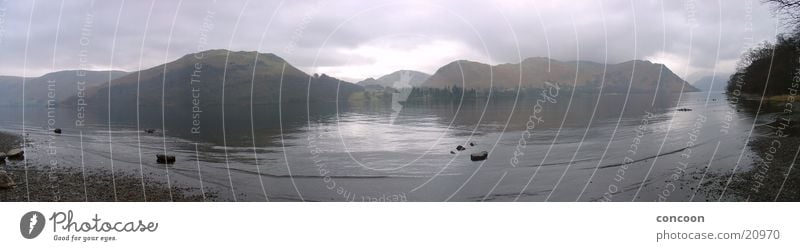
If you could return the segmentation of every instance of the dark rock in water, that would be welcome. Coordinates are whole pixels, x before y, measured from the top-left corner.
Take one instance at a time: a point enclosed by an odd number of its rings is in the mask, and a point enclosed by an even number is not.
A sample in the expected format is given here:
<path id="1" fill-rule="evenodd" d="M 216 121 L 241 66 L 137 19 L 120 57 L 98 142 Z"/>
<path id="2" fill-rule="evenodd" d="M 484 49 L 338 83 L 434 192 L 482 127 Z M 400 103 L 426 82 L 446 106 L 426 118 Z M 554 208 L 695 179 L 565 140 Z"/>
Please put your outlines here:
<path id="1" fill-rule="evenodd" d="M 455 152 L 454 151 L 450 151 L 451 154 L 455 154 Z"/>
<path id="2" fill-rule="evenodd" d="M 677 109 L 677 111 L 692 111 L 692 109 L 688 108 L 681 108 Z"/>
<path id="3" fill-rule="evenodd" d="M 175 162 L 176 161 L 176 157 L 171 155 L 157 154 L 157 163 L 162 164 L 171 164 Z"/>
<path id="4" fill-rule="evenodd" d="M 20 160 L 24 159 L 24 151 L 21 149 L 13 149 L 9 151 L 6 154 L 9 160 Z"/>
<path id="5" fill-rule="evenodd" d="M 0 189 L 5 189 L 12 188 L 17 185 L 16 184 L 13 180 L 5 171 L 1 170 L 0 171 Z"/>
<path id="6" fill-rule="evenodd" d="M 155 129 L 145 129 L 144 131 L 149 134 L 151 134 L 155 133 Z"/>
<path id="7" fill-rule="evenodd" d="M 54 133 L 59 134 L 63 133 L 62 132 L 62 129 L 60 128 L 56 128 L 54 131 Z"/>
<path id="8" fill-rule="evenodd" d="M 482 151 L 477 153 L 473 153 L 470 155 L 470 159 L 473 161 L 479 161 L 486 160 L 488 157 L 488 152 L 486 151 Z"/>
<path id="9" fill-rule="evenodd" d="M 461 145 L 459 145 L 455 148 L 457 149 L 455 150 L 462 151 L 467 149 Z"/>
<path id="10" fill-rule="evenodd" d="M 471 142 L 468 144 L 471 146 L 475 146 L 475 143 Z"/>
<path id="11" fill-rule="evenodd" d="M 2 164 L 5 160 L 7 156 L 6 153 L 0 153 L 0 164 Z"/>

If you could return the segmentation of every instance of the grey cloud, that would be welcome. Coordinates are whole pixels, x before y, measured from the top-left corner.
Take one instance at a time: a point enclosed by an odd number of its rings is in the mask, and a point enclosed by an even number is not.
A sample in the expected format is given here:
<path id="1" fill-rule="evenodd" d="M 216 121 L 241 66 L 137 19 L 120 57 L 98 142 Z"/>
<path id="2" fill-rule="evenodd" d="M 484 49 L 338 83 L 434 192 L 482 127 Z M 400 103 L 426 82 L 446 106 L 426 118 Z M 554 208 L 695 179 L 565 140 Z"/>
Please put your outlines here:
<path id="1" fill-rule="evenodd" d="M 444 39 L 463 42 L 474 52 L 497 63 L 516 62 L 523 58 L 548 55 L 559 60 L 587 60 L 614 63 L 635 59 L 653 58 L 662 53 L 677 57 L 671 66 L 676 73 L 683 74 L 689 61 L 688 80 L 711 73 L 718 61 L 735 60 L 749 37 L 757 41 L 772 39 L 775 34 L 775 19 L 767 7 L 750 0 L 718 1 L 598 1 L 506 1 L 498 2 L 476 1 L 365 1 L 354 0 L 332 1 L 181 1 L 163 1 L 155 0 L 153 12 L 149 13 L 151 1 L 107 1 L 84 1 L 65 1 L 56 44 L 56 35 L 60 1 L 37 1 L 31 25 L 27 24 L 33 2 L 21 1 L 4 1 L 3 33 L 0 48 L 5 58 L 0 63 L 1 75 L 39 75 L 53 70 L 52 63 L 56 62 L 55 69 L 77 69 L 82 26 L 88 13 L 94 13 L 90 50 L 90 64 L 97 69 L 112 68 L 137 71 L 140 59 L 145 69 L 196 51 L 199 47 L 268 52 L 276 53 L 302 69 L 310 71 L 319 66 L 332 67 L 349 64 L 369 64 L 375 59 L 342 56 L 340 52 L 357 48 L 370 41 L 402 34 L 434 39 Z M 208 33 L 207 45 L 200 44 L 203 23 L 210 10 L 214 29 Z M 746 6 L 752 6 L 752 34 L 744 29 L 748 21 Z M 689 29 L 693 23 L 694 27 L 690 53 Z M 23 65 L 28 28 L 27 63 Z M 123 7 L 115 37 L 115 27 L 121 5 Z M 273 22 L 259 43 L 271 17 Z M 145 30 L 148 13 L 151 25 Z M 729 72 L 734 69 L 718 69 L 719 72 Z M 239 25 L 234 29 L 238 17 Z"/>

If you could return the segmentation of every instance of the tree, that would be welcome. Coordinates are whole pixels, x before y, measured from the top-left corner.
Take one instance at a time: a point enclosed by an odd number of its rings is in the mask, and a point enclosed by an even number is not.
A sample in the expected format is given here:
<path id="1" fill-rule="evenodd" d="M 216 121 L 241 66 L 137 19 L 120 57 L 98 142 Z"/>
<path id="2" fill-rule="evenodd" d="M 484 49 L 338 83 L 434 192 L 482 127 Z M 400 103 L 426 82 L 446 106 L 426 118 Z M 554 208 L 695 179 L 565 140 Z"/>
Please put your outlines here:
<path id="1" fill-rule="evenodd" d="M 775 43 L 764 42 L 744 53 L 737 65 L 736 71 L 730 78 L 727 89 L 729 93 L 738 88 L 745 93 L 775 95 L 786 93 L 788 88 L 792 88 L 796 71 L 800 65 L 797 58 L 800 53 L 800 0 L 762 0 L 763 3 L 771 5 L 776 14 L 785 25 L 793 29 L 792 33 L 777 35 Z"/>
<path id="2" fill-rule="evenodd" d="M 782 34 L 776 37 L 775 43 L 765 42 L 745 53 L 740 60 L 736 72 L 732 75 L 728 85 L 728 91 L 731 92 L 736 88 L 740 88 L 743 93 L 775 95 L 785 94 L 795 81 L 794 80 L 795 69 L 800 67 L 797 57 L 800 53 L 800 33 L 796 32 L 791 34 Z"/>
<path id="3" fill-rule="evenodd" d="M 796 30 L 800 27 L 800 0 L 762 0 L 762 2 L 772 5 L 773 10 L 781 17 L 785 24 Z"/>

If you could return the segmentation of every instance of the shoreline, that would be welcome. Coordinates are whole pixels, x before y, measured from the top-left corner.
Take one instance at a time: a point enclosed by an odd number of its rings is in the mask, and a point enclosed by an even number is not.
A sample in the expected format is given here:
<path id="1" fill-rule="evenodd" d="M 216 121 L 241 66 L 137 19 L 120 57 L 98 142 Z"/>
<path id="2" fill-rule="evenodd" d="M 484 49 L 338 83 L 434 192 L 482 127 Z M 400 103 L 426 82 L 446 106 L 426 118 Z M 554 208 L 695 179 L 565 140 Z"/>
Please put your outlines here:
<path id="1" fill-rule="evenodd" d="M 127 173 L 119 173 L 113 174 L 109 171 L 93 168 L 83 171 L 79 168 L 69 167 L 60 167 L 54 170 L 33 166 L 26 168 L 19 166 L 18 161 L 7 160 L 0 162 L 0 170 L 7 172 L 17 185 L 7 189 L 0 189 L 0 202 L 112 202 L 116 201 L 125 202 L 145 202 L 216 201 L 217 197 L 214 192 L 207 191 L 204 195 L 198 189 L 179 186 L 168 187 L 168 185 L 149 178 Z M 0 151 L 4 152 L 20 146 L 22 140 L 20 136 L 0 131 Z"/>

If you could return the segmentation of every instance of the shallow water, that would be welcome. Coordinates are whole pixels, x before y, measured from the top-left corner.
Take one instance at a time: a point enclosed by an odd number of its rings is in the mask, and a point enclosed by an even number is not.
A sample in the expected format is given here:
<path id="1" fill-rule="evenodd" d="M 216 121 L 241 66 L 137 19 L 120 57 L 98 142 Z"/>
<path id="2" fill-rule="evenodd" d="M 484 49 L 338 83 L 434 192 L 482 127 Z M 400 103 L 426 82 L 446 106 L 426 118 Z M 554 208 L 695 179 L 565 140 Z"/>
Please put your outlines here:
<path id="1" fill-rule="evenodd" d="M 639 94 L 591 95 L 562 92 L 555 103 L 544 102 L 540 113 L 534 113 L 536 98 L 477 100 L 431 104 L 405 104 L 399 112 L 388 104 L 327 104 L 315 105 L 297 104 L 251 107 L 204 108 L 199 118 L 200 134 L 191 133 L 193 114 L 190 109 L 147 108 L 108 115 L 101 111 L 88 110 L 85 127 L 75 127 L 77 113 L 74 108 L 47 109 L 35 107 L 24 107 L 28 161 L 12 165 L 26 165 L 30 168 L 45 168 L 54 164 L 61 167 L 105 169 L 141 175 L 176 186 L 194 187 L 217 192 L 221 200 L 258 201 L 304 200 L 309 201 L 375 201 L 390 200 L 427 201 L 693 201 L 718 200 L 699 184 L 718 177 L 704 174 L 747 171 L 752 160 L 746 144 L 754 121 L 753 116 L 738 111 L 721 94 L 689 93 L 653 97 Z M 0 129 L 23 134 L 23 107 L 2 107 L 0 111 Z M 175 165 L 158 165 L 155 160 L 156 153 L 177 155 Z M 485 161 L 471 162 L 468 154 L 486 150 L 490 157 Z M 64 134 L 54 136 L 48 128 L 48 119 L 57 127 L 64 128 Z M 532 127 L 528 121 L 533 114 L 542 119 Z M 145 134 L 143 128 L 156 128 L 157 134 Z M 466 151 L 455 151 L 457 145 L 468 146 Z M 688 107 L 692 111 L 676 111 Z"/>

